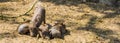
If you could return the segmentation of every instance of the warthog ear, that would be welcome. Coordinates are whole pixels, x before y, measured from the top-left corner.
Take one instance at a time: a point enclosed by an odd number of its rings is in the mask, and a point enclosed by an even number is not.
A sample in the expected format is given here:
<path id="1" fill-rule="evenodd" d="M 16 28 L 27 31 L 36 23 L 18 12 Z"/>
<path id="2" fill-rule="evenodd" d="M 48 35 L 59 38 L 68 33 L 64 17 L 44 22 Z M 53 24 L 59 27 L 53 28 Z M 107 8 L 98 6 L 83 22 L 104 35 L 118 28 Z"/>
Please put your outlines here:
<path id="1" fill-rule="evenodd" d="M 62 19 L 58 19 L 57 21 L 56 19 L 54 23 L 57 24 L 63 24 L 65 21 Z"/>

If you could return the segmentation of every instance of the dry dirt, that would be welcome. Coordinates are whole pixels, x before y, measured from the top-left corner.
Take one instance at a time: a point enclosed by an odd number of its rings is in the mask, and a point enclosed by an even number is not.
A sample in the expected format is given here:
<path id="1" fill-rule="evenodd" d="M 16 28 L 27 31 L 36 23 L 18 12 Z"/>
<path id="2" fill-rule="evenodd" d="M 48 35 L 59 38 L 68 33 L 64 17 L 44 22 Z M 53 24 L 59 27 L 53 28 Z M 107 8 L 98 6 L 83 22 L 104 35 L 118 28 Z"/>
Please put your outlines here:
<path id="1" fill-rule="evenodd" d="M 70 32 L 63 38 L 65 39 L 56 39 L 58 38 L 50 40 L 39 38 L 41 39 L 36 39 L 35 37 L 31 37 L 27 35 L 20 35 L 16 33 L 13 33 L 16 29 L 18 25 L 22 22 L 24 22 L 24 19 L 30 20 L 32 17 L 34 9 L 30 12 L 29 11 L 29 16 L 24 16 L 16 18 L 12 18 L 12 17 L 16 17 L 23 14 L 30 9 L 32 5 L 34 2 L 34 0 L 23 0 L 25 1 L 17 0 L 0 0 L 0 43 L 120 43 L 120 9 L 118 8 L 111 7 L 99 4 L 91 3 L 81 3 L 80 1 L 76 0 L 42 0 L 41 5 L 42 7 L 43 5 L 46 9 L 46 17 L 47 23 L 53 24 L 54 20 L 60 19 L 64 19 L 65 21 L 66 26 L 67 24 L 67 28 Z"/>

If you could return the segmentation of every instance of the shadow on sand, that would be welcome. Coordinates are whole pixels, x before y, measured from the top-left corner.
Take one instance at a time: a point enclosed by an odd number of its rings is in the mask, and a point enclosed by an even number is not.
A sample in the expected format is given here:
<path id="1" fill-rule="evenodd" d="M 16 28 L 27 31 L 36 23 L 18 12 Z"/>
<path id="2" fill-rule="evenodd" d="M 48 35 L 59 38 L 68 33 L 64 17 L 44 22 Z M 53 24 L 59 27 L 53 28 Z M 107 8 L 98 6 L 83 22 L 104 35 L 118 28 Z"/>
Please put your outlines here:
<path id="1" fill-rule="evenodd" d="M 119 39 L 115 37 L 109 36 L 107 35 L 111 35 L 115 33 L 111 30 L 106 30 L 98 28 L 95 28 L 94 24 L 96 23 L 97 17 L 92 17 L 86 26 L 87 27 L 78 27 L 77 30 L 82 30 L 89 31 L 96 34 L 98 36 L 103 38 L 104 39 L 110 39 L 110 43 L 119 43 L 120 41 L 120 39 Z"/>

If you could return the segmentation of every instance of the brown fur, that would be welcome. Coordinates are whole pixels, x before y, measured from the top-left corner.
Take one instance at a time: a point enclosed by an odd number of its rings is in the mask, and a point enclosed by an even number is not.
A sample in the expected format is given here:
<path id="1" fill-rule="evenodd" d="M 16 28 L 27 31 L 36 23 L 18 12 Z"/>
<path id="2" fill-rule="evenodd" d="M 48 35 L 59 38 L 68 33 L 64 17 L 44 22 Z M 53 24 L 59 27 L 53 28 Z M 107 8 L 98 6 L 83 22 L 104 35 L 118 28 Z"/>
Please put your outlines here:
<path id="1" fill-rule="evenodd" d="M 48 24 L 44 24 L 39 27 L 40 31 L 41 32 L 39 32 L 41 37 L 44 38 L 48 38 L 49 34 L 49 28 L 52 26 Z"/>
<path id="2" fill-rule="evenodd" d="M 66 31 L 65 27 L 66 28 L 65 24 L 62 23 L 64 22 L 60 20 L 56 20 L 54 25 L 53 26 L 49 31 L 50 31 L 51 38 L 58 37 L 59 38 L 63 38 L 63 36 Z"/>
<path id="3" fill-rule="evenodd" d="M 39 27 L 42 23 L 42 21 L 45 25 L 46 24 L 45 17 L 46 17 L 45 14 L 46 13 L 45 8 L 44 8 L 41 6 L 37 6 L 35 9 L 33 19 L 32 17 L 31 23 L 35 23 L 33 25 L 37 27 Z"/>
<path id="4" fill-rule="evenodd" d="M 37 34 L 41 34 L 39 30 L 39 26 L 43 23 L 42 22 L 45 24 L 46 24 L 45 17 L 45 13 L 46 11 L 44 10 L 46 9 L 41 6 L 36 6 L 35 8 L 34 15 L 31 21 L 31 23 L 32 27 L 31 25 L 29 29 L 30 31 L 30 35 L 32 36 L 36 36 Z"/>

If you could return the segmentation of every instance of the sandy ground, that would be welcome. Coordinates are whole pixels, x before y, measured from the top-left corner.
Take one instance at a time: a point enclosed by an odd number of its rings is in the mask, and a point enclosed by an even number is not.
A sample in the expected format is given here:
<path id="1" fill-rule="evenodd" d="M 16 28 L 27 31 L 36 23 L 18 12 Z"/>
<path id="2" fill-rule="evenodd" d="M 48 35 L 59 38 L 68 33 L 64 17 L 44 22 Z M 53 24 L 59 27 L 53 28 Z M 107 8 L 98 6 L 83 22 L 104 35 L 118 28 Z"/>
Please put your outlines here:
<path id="1" fill-rule="evenodd" d="M 120 43 L 120 9 L 106 6 L 98 4 L 92 3 L 84 3 L 84 4 L 79 1 L 75 0 L 76 1 L 71 0 L 67 1 L 69 0 L 63 1 L 65 0 L 58 0 L 60 1 L 54 0 L 50 0 L 52 1 L 46 0 L 42 0 L 41 5 L 42 7 L 43 5 L 46 9 L 46 19 L 47 23 L 53 24 L 54 20 L 60 19 L 64 19 L 65 21 L 66 26 L 67 24 L 67 29 L 71 32 L 67 33 L 70 35 L 65 35 L 64 39 L 57 39 L 57 38 L 50 40 L 39 38 L 41 39 L 36 39 L 35 37 L 31 37 L 27 35 L 20 35 L 16 33 L 13 33 L 16 29 L 18 25 L 22 22 L 24 22 L 24 19 L 30 20 L 32 18 L 34 9 L 30 12 L 28 13 L 31 15 L 27 16 L 24 16 L 16 18 L 12 18 L 12 17 L 16 17 L 23 14 L 31 8 L 31 7 L 34 2 L 34 0 L 30 0 L 20 1 L 22 0 L 16 1 L 14 0 L 10 1 L 6 0 L 4 1 L 0 1 L 0 43 Z"/>

